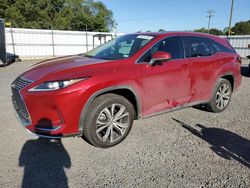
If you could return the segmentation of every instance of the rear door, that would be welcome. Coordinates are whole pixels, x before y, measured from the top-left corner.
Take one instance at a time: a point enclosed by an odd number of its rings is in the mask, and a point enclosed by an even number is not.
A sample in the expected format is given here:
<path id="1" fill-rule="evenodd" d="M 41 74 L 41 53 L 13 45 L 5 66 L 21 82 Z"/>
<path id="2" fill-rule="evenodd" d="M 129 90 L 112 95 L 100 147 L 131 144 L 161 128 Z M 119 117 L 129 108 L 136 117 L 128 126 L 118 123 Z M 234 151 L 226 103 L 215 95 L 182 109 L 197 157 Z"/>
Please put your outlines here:
<path id="1" fill-rule="evenodd" d="M 216 70 L 223 61 L 223 58 L 219 56 L 221 55 L 216 54 L 214 49 L 211 44 L 209 39 L 203 37 L 191 36 L 185 36 L 184 38 L 185 44 L 184 42 L 185 48 L 187 53 L 186 54 L 191 64 L 190 72 L 191 80 L 191 88 L 190 93 L 192 100 L 190 101 L 195 102 L 200 102 L 209 100 L 213 86 L 216 81 Z"/>
<path id="2" fill-rule="evenodd" d="M 155 113 L 184 104 L 189 101 L 190 83 L 190 69 L 189 62 L 184 57 L 184 50 L 182 38 L 178 36 L 173 37 L 169 37 L 159 42 L 155 45 L 139 59 L 138 63 L 142 63 L 141 68 L 142 68 L 143 82 L 143 111 L 145 116 L 154 114 Z M 148 63 L 152 55 L 157 51 L 164 51 L 170 53 L 172 57 L 170 60 L 156 64 L 153 66 L 149 66 Z"/>

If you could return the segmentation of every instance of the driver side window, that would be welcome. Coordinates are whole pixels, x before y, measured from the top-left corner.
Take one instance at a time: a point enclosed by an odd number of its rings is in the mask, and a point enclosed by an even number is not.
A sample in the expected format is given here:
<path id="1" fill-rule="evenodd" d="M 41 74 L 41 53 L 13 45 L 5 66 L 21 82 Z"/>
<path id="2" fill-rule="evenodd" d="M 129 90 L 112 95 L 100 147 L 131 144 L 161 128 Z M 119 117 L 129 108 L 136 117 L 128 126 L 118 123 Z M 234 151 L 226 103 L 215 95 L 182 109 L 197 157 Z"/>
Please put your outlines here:
<path id="1" fill-rule="evenodd" d="M 152 57 L 152 50 L 151 49 L 147 51 L 138 61 L 138 63 L 143 63 L 148 62 L 146 63 L 150 62 L 150 61 Z"/>
<path id="2" fill-rule="evenodd" d="M 164 40 L 163 40 L 159 42 L 155 45 L 149 50 L 139 59 L 138 63 L 143 62 L 149 62 L 152 56 L 155 52 L 160 51 L 167 52 L 171 54 L 171 59 L 177 59 L 184 58 L 184 53 L 183 46 L 181 38 L 181 37 L 176 36 L 178 37 L 169 37 Z"/>

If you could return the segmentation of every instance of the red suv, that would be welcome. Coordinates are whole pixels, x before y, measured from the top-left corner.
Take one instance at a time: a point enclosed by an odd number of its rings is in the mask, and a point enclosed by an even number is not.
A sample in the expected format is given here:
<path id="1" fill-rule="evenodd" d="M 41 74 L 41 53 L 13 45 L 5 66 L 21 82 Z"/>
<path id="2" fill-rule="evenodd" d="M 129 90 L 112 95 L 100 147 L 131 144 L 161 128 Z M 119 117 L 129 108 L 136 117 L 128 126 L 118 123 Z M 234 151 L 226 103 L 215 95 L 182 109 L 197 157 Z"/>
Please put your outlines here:
<path id="1" fill-rule="evenodd" d="M 104 148 L 113 146 L 121 142 L 128 134 L 134 120 L 152 116 L 175 110 L 197 105 L 203 105 L 211 112 L 221 112 L 227 107 L 230 101 L 232 92 L 238 88 L 241 82 L 240 68 L 241 64 L 239 56 L 226 40 L 212 35 L 187 32 L 168 32 L 166 33 L 141 33 L 125 35 L 109 42 L 85 54 L 76 55 L 58 58 L 41 62 L 32 67 L 17 78 L 12 84 L 12 101 L 18 117 L 27 130 L 41 136 L 52 138 L 70 136 L 81 136 L 95 146 Z"/>

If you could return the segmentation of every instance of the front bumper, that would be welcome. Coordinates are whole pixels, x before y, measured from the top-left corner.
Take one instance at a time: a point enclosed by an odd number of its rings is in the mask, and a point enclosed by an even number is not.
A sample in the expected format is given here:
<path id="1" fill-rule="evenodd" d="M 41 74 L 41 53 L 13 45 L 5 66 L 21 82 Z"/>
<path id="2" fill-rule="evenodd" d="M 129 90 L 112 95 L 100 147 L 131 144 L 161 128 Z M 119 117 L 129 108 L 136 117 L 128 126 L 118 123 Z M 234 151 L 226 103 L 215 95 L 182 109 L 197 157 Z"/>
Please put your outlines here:
<path id="1" fill-rule="evenodd" d="M 60 90 L 56 91 L 40 92 L 29 92 L 28 90 L 32 85 L 32 81 L 26 82 L 25 78 L 21 78 L 21 82 L 25 82 L 25 84 L 20 84 L 18 79 L 13 82 L 12 87 L 12 102 L 17 116 L 23 126 L 30 132 L 34 133 L 39 136 L 51 138 L 56 138 L 68 136 L 82 135 L 79 129 L 79 122 L 81 111 L 83 107 L 84 103 L 84 99 L 82 96 L 82 91 L 78 89 L 74 88 L 68 89 L 67 88 Z"/>

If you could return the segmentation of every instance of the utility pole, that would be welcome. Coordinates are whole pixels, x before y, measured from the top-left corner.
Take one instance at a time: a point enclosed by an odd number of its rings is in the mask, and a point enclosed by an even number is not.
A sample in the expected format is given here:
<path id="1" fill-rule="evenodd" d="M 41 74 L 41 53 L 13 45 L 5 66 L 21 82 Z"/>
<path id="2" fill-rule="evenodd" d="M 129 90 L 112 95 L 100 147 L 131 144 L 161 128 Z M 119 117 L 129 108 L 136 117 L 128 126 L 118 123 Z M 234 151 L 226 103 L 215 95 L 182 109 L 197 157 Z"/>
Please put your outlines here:
<path id="1" fill-rule="evenodd" d="M 115 38 L 117 38 L 117 29 L 118 25 L 119 24 L 115 23 Z"/>
<path id="2" fill-rule="evenodd" d="M 212 10 L 208 10 L 207 13 L 208 13 L 207 18 L 208 16 L 208 26 L 207 31 L 209 34 L 210 28 L 211 17 L 214 16 L 214 11 Z"/>
<path id="3" fill-rule="evenodd" d="M 54 17 L 52 16 L 50 17 L 51 31 L 51 35 L 52 49 L 53 57 L 55 57 L 55 49 L 54 34 L 54 30 L 53 23 Z M 49 0 L 50 5 L 51 5 L 53 10 L 55 10 L 55 8 L 52 3 L 51 0 Z"/>
<path id="4" fill-rule="evenodd" d="M 231 0 L 231 8 L 229 22 L 228 34 L 228 38 L 231 34 L 231 25 L 233 12 L 234 0 Z"/>
<path id="5" fill-rule="evenodd" d="M 51 35 L 52 39 L 51 37 L 52 43 L 52 47 L 53 57 L 55 57 L 55 47 L 54 38 L 54 34 L 53 21 L 51 21 Z"/>
<path id="6" fill-rule="evenodd" d="M 88 33 L 87 29 L 88 31 L 87 25 L 86 23 L 85 28 L 85 32 L 86 30 L 85 36 L 86 34 L 86 50 L 88 53 L 88 35 L 87 31 Z"/>

